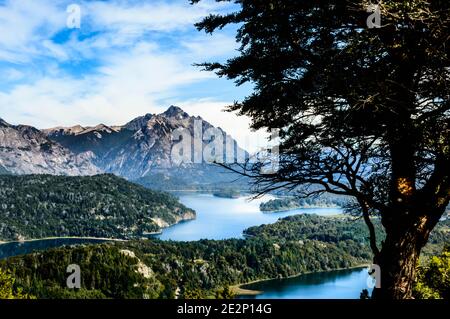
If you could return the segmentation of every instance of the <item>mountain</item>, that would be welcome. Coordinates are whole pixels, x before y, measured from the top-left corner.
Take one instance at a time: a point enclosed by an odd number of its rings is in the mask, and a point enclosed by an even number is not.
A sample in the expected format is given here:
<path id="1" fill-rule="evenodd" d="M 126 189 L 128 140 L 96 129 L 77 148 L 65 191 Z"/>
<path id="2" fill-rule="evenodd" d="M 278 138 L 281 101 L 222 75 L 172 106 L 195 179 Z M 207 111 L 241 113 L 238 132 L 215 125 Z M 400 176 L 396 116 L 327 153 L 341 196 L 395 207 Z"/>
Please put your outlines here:
<path id="1" fill-rule="evenodd" d="M 94 127 L 83 127 L 79 125 L 71 127 L 58 127 L 50 129 L 45 129 L 41 131 L 49 138 L 55 142 L 60 144 L 77 154 L 92 152 L 95 158 L 100 158 L 112 148 L 117 146 L 121 140 L 125 141 L 130 137 L 132 132 L 127 130 L 122 130 L 122 127 L 110 127 L 103 124 L 100 124 Z"/>
<path id="2" fill-rule="evenodd" d="M 190 146 L 193 154 L 194 145 L 199 145 L 202 152 L 217 136 L 196 144 L 193 142 L 194 131 L 201 129 L 203 133 L 212 128 L 215 135 L 221 135 L 223 140 L 223 150 L 234 151 L 229 158 L 235 159 L 238 153 L 246 157 L 248 154 L 238 146 L 236 141 L 220 128 L 215 127 L 200 117 L 191 116 L 177 106 L 171 106 L 162 114 L 146 114 L 136 118 L 123 125 L 113 126 L 102 124 L 90 127 L 78 125 L 71 127 L 58 127 L 41 130 L 25 125 L 14 126 L 0 119 L 0 174 L 17 174 L 90 175 L 101 173 L 112 173 L 130 180 L 134 180 L 146 186 L 161 189 L 215 189 L 225 186 L 235 186 L 246 189 L 246 183 L 235 184 L 236 176 L 200 157 L 200 162 L 176 164 L 172 159 L 172 151 L 175 143 L 181 143 L 175 133 L 181 130 L 192 140 L 185 145 Z"/>
<path id="3" fill-rule="evenodd" d="M 46 134 L 33 127 L 24 125 L 11 125 L 0 118 L 0 174 L 8 173 L 15 174 L 43 174 L 66 175 L 91 175 L 99 173 L 101 170 L 94 165 L 90 159 L 94 155 L 90 152 L 76 154 L 59 144 L 49 139 Z"/>
<path id="4" fill-rule="evenodd" d="M 203 161 L 202 163 L 174 165 L 171 157 L 172 147 L 178 141 L 173 141 L 173 133 L 178 129 L 185 129 L 191 137 L 194 136 L 194 126 L 196 122 L 201 124 L 203 132 L 209 129 L 213 129 L 223 135 L 224 143 L 226 134 L 221 128 L 216 128 L 200 117 L 191 116 L 178 107 L 170 106 L 166 111 L 160 114 L 149 114 L 136 118 L 122 126 L 109 127 L 103 124 L 93 127 L 85 127 L 77 126 L 66 128 L 59 127 L 43 130 L 48 138 L 70 150 L 76 154 L 93 153 L 92 162 L 104 172 L 111 173 L 133 180 L 140 179 L 161 181 L 161 173 L 164 180 L 181 179 L 187 184 L 206 184 L 216 182 L 230 181 L 236 178 L 226 174 L 222 168 Z M 235 139 L 229 138 L 228 142 L 235 152 L 247 153 L 238 147 Z M 202 142 L 202 150 L 206 146 L 208 142 Z"/>
<path id="5" fill-rule="evenodd" d="M 166 193 L 150 190 L 113 175 L 112 174 L 79 177 L 44 175 L 0 176 L 0 240 L 9 240 L 32 239 L 48 237 L 65 237 L 69 236 L 86 237 L 119 238 L 123 239 L 138 238 L 184 220 L 195 218 L 195 212 L 179 203 L 175 197 Z"/>

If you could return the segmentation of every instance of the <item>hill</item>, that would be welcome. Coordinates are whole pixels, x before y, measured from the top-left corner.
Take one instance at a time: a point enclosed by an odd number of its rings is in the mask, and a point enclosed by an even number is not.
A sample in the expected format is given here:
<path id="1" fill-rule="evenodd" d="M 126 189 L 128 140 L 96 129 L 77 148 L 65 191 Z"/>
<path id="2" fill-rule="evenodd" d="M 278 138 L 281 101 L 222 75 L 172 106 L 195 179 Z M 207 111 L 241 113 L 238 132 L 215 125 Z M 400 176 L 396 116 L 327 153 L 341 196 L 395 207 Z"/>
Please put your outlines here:
<path id="1" fill-rule="evenodd" d="M 176 198 L 169 194 L 150 190 L 115 176 L 107 174 L 83 177 L 77 177 L 42 175 L 8 176 L 0 176 L 0 240 L 18 240 L 51 237 L 79 236 L 129 239 L 141 237 L 147 233 L 158 231 L 163 227 L 174 224 L 182 220 L 195 218 L 195 212 L 180 204 Z"/>
<path id="2" fill-rule="evenodd" d="M 17 287 L 23 288 L 25 292 L 40 298 L 186 298 L 230 297 L 225 287 L 261 279 L 280 278 L 306 273 L 352 267 L 370 263 L 372 258 L 367 239 L 368 233 L 363 221 L 359 220 L 351 222 L 344 217 L 326 217 L 311 215 L 298 215 L 281 219 L 273 224 L 249 228 L 246 232 L 250 236 L 245 239 L 213 240 L 203 240 L 191 242 L 178 242 L 154 240 L 145 240 L 66 247 L 0 260 L 0 268 L 13 274 Z M 78 291 L 65 288 L 66 266 L 73 263 L 78 264 L 82 270 L 82 289 Z M 450 240 L 445 234 L 449 231 L 449 222 L 442 221 L 430 238 L 430 244 L 442 247 Z M 383 233 L 378 230 L 378 236 L 383 237 Z"/>

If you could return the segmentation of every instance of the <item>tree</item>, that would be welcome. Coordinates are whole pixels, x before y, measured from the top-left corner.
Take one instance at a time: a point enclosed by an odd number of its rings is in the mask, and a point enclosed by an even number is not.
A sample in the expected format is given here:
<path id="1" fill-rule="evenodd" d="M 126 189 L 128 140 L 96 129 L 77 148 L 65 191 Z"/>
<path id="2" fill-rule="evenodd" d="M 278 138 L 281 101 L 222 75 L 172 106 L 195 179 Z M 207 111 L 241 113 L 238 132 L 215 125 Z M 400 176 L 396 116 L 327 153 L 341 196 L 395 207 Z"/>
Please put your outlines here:
<path id="1" fill-rule="evenodd" d="M 221 288 L 216 291 L 215 296 L 216 299 L 233 299 L 235 298 L 235 294 L 229 286 L 225 286 L 224 288 Z"/>
<path id="2" fill-rule="evenodd" d="M 0 269 L 0 299 L 23 299 L 28 298 L 30 297 L 24 294 L 19 290 L 15 289 L 14 286 L 15 281 L 13 277 L 8 273 L 6 273 Z"/>
<path id="3" fill-rule="evenodd" d="M 420 266 L 418 268 L 418 274 L 414 289 L 414 297 L 422 299 L 450 299 L 450 247 L 446 247 L 440 256 L 432 256 L 426 265 Z"/>
<path id="4" fill-rule="evenodd" d="M 203 63 L 204 69 L 235 81 L 238 86 L 250 82 L 255 88 L 248 97 L 229 106 L 229 110 L 251 117 L 253 129 L 280 129 L 281 153 L 278 171 L 262 175 L 259 170 L 268 163 L 228 167 L 253 178 L 256 191 L 261 194 L 277 189 L 297 190 L 301 196 L 312 196 L 325 192 L 352 197 L 370 230 L 374 262 L 381 267 L 381 288 L 374 291 L 373 298 L 411 298 L 416 266 L 421 250 L 450 200 L 450 98 L 449 93 L 450 71 L 449 52 L 450 2 L 442 0 L 430 1 L 421 0 L 381 1 L 374 13 L 368 12 L 370 1 L 362 0 L 341 1 L 321 0 L 234 0 L 236 12 L 209 15 L 196 25 L 198 29 L 211 33 L 230 24 L 236 24 L 238 28 L 236 39 L 240 44 L 239 55 L 221 63 Z M 380 217 L 387 235 L 382 246 L 378 247 L 371 218 Z M 381 15 L 381 25 L 369 29 L 367 19 L 378 11 Z M 216 0 L 223 3 L 231 0 Z"/>

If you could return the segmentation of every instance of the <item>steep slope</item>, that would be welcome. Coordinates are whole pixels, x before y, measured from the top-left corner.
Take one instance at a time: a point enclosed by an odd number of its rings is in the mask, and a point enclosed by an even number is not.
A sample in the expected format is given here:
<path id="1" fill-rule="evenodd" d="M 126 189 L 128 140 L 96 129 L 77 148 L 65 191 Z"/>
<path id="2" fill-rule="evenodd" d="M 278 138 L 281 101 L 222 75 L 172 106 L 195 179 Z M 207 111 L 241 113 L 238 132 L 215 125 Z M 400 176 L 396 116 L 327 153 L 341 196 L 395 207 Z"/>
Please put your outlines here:
<path id="1" fill-rule="evenodd" d="M 164 178 L 178 177 L 186 178 L 188 183 L 199 183 L 218 182 L 226 180 L 232 180 L 228 174 L 223 174 L 224 170 L 205 161 L 194 164 L 175 165 L 171 157 L 172 148 L 175 143 L 173 139 L 174 131 L 178 129 L 185 129 L 191 137 L 194 136 L 194 126 L 197 120 L 201 125 L 203 132 L 214 127 L 209 123 L 198 117 L 191 116 L 178 107 L 172 106 L 162 114 L 147 114 L 137 118 L 120 127 L 113 128 L 102 125 L 92 128 L 85 128 L 79 131 L 79 127 L 49 129 L 44 131 L 49 138 L 78 154 L 82 152 L 92 152 L 95 156 L 92 161 L 105 172 L 112 173 L 134 180 L 163 174 Z M 235 152 L 246 153 L 238 147 L 235 140 L 229 139 L 229 143 Z M 219 128 L 215 129 L 222 134 L 225 143 L 226 132 Z M 203 140 L 202 147 L 204 148 L 208 142 Z"/>
<path id="2" fill-rule="evenodd" d="M 111 149 L 125 142 L 132 136 L 132 132 L 128 130 L 122 130 L 122 127 L 110 127 L 103 124 L 100 124 L 94 127 L 83 127 L 79 125 L 72 127 L 59 127 L 41 130 L 41 131 L 54 141 L 68 148 L 73 152 L 77 154 L 88 152 L 92 152 L 95 156 L 95 158 L 100 158 Z"/>
<path id="3" fill-rule="evenodd" d="M 91 161 L 93 154 L 89 152 L 74 154 L 69 150 L 47 138 L 46 134 L 31 126 L 21 125 L 14 126 L 0 119 L 0 171 L 16 174 L 44 174 L 67 175 L 92 175 L 101 172 Z"/>
<path id="4" fill-rule="evenodd" d="M 176 198 L 168 194 L 150 190 L 113 175 L 98 175 L 90 177 L 75 177 L 44 175 L 27 175 L 23 176 L 0 176 L 0 240 L 30 239 L 48 237 L 77 236 L 119 238 L 138 238 L 149 232 L 159 231 L 163 227 L 171 225 L 183 220 L 195 218 L 195 212 L 180 204 Z"/>

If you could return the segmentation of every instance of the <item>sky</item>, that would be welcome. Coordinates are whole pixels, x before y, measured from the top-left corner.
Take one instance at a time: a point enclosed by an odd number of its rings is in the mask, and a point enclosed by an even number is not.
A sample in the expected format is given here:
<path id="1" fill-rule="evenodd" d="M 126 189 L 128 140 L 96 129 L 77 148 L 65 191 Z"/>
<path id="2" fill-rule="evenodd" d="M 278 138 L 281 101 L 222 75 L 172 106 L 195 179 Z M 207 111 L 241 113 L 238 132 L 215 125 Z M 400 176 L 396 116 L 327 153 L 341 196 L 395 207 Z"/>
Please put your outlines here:
<path id="1" fill-rule="evenodd" d="M 211 13 L 224 13 L 233 10 L 232 4 L 205 0 L 196 5 L 190 5 L 188 0 L 121 0 L 99 1 L 31 0 L 0 0 L 0 95 L 0 117 L 11 124 L 26 124 L 41 128 L 77 125 L 90 126 L 102 123 L 108 125 L 122 125 L 134 118 L 149 113 L 161 113 L 171 105 L 179 106 L 191 115 L 200 116 L 214 125 L 219 126 L 236 138 L 239 144 L 250 149 L 256 147 L 255 140 L 264 140 L 265 133 L 249 131 L 249 118 L 222 111 L 224 107 L 236 100 L 240 100 L 251 92 L 251 85 L 236 87 L 232 81 L 218 78 L 214 73 L 204 72 L 193 63 L 223 61 L 236 55 L 235 27 L 228 27 L 212 36 L 196 30 L 193 24 Z"/>

